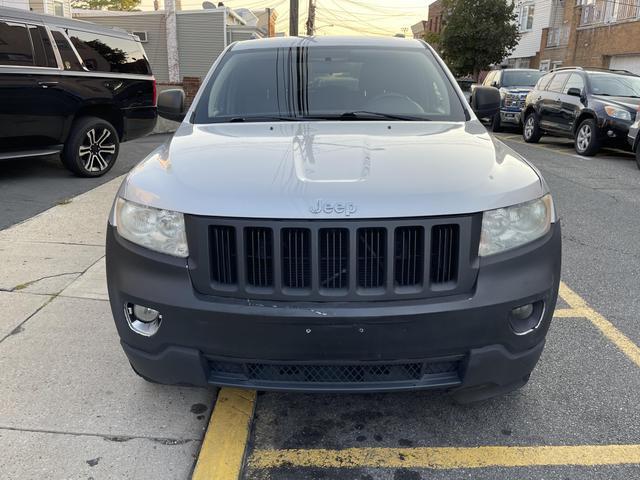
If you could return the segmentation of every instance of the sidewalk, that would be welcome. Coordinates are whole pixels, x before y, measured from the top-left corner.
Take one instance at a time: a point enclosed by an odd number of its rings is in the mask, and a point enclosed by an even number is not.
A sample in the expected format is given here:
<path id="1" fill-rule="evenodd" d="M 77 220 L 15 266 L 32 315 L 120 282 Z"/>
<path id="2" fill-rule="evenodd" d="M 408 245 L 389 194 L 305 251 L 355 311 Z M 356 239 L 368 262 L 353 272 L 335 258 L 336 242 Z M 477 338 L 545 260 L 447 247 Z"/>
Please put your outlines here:
<path id="1" fill-rule="evenodd" d="M 122 181 L 120 177 L 0 233 L 0 446 L 0 478 L 41 479 L 96 479 L 111 478 L 160 479 L 187 478 L 193 468 L 213 401 L 211 391 L 149 384 L 135 375 L 121 350 L 107 299 L 104 259 L 104 244 L 106 220 L 116 191 Z"/>

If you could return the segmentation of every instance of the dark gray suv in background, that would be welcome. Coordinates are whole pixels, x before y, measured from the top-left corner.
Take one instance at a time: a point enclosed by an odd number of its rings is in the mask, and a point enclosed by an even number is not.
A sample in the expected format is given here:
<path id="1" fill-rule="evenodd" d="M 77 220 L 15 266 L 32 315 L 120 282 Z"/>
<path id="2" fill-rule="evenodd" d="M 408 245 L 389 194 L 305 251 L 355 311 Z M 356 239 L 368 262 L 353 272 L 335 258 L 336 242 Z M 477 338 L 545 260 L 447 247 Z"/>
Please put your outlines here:
<path id="1" fill-rule="evenodd" d="M 78 176 L 93 177 L 103 175 L 113 167 L 118 155 L 120 142 L 146 135 L 153 129 L 156 121 L 156 84 L 143 48 L 137 38 L 125 32 L 98 26 L 91 23 L 0 7 L 0 159 L 30 157 L 60 153 L 63 164 Z"/>

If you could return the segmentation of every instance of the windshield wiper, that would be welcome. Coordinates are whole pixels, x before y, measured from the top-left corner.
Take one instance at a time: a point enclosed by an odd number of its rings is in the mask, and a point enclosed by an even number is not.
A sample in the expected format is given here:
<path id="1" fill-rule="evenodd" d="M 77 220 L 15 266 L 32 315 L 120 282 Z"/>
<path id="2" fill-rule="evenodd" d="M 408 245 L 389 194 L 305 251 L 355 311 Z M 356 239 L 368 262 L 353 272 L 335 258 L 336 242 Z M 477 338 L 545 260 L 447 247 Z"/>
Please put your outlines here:
<path id="1" fill-rule="evenodd" d="M 410 121 L 430 121 L 429 119 L 425 118 L 408 115 L 396 114 L 389 114 L 380 112 L 361 110 L 356 111 L 351 111 L 342 113 L 339 117 L 346 120 L 353 119 L 366 119 L 366 117 L 375 117 L 393 120 Z"/>
<path id="2" fill-rule="evenodd" d="M 251 116 L 241 117 L 243 116 L 232 117 L 227 120 L 224 120 L 224 122 L 232 123 L 251 122 L 256 121 L 254 122 L 283 121 L 300 121 L 302 117 L 269 115 L 263 116 Z"/>

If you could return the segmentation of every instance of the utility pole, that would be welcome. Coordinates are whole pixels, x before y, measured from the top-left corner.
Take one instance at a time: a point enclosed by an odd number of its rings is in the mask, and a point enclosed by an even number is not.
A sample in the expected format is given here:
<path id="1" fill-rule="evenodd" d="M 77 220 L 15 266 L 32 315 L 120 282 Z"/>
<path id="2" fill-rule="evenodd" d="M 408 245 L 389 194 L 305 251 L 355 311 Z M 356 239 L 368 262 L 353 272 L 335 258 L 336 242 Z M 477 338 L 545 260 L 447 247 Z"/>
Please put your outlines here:
<path id="1" fill-rule="evenodd" d="M 180 80 L 177 35 L 176 4 L 175 0 L 164 0 L 166 28 L 167 58 L 169 78 L 170 83 L 178 83 Z"/>
<path id="2" fill-rule="evenodd" d="M 290 9 L 289 36 L 298 36 L 299 11 L 299 0 L 290 0 Z"/>
<path id="3" fill-rule="evenodd" d="M 316 4 L 315 0 L 309 0 L 308 11 L 308 15 L 306 25 L 306 32 L 308 36 L 314 35 L 315 27 L 315 14 Z"/>

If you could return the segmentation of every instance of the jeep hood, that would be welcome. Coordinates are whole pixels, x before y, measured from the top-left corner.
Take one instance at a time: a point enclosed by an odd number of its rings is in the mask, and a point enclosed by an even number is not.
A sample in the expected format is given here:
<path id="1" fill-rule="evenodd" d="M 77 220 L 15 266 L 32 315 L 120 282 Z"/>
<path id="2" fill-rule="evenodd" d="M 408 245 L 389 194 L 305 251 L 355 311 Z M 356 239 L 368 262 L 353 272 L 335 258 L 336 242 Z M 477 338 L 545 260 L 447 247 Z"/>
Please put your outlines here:
<path id="1" fill-rule="evenodd" d="M 120 195 L 131 201 L 190 214 L 227 217 L 277 218 L 355 218 L 415 217 L 471 213 L 516 204 L 539 197 L 545 193 L 546 188 L 534 169 L 510 149 L 490 136 L 479 122 L 475 120 L 468 122 L 323 122 L 235 123 L 200 125 L 182 124 L 170 142 L 154 151 L 128 175 L 120 190 Z M 318 201 L 332 205 L 345 203 L 349 208 L 318 210 Z"/>

